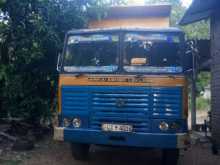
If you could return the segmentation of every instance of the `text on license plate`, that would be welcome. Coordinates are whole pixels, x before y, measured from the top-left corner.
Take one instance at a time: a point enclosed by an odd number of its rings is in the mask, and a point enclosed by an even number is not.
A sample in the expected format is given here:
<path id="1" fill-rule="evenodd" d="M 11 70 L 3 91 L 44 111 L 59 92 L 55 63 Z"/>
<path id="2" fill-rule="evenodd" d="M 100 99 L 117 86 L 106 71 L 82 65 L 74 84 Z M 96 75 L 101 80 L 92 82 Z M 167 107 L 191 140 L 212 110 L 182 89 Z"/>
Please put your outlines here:
<path id="1" fill-rule="evenodd" d="M 102 129 L 103 131 L 118 132 L 132 132 L 133 128 L 131 125 L 127 125 L 117 124 L 102 124 Z"/>

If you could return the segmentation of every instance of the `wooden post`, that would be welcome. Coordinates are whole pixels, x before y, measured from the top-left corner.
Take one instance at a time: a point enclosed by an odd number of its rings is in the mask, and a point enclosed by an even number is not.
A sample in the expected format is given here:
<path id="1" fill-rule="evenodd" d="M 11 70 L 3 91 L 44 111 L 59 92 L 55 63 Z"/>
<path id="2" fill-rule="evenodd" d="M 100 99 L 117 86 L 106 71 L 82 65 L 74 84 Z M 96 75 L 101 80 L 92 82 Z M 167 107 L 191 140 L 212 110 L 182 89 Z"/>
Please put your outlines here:
<path id="1" fill-rule="evenodd" d="M 212 77 L 211 82 L 211 108 L 212 112 L 211 116 L 212 128 L 212 133 L 213 141 L 215 145 L 215 147 L 220 149 L 220 16 L 219 9 L 216 9 L 211 17 L 211 53 L 212 57 L 211 72 Z"/>
<path id="2" fill-rule="evenodd" d="M 196 89 L 197 73 L 197 69 L 196 62 L 197 50 L 195 50 L 195 45 L 194 47 L 193 45 L 194 49 L 193 47 L 194 50 L 192 50 L 193 60 L 193 68 L 192 77 L 192 81 L 191 86 L 192 84 L 191 91 L 191 126 L 192 130 L 195 130 L 196 126 L 196 93 L 197 89 Z"/>

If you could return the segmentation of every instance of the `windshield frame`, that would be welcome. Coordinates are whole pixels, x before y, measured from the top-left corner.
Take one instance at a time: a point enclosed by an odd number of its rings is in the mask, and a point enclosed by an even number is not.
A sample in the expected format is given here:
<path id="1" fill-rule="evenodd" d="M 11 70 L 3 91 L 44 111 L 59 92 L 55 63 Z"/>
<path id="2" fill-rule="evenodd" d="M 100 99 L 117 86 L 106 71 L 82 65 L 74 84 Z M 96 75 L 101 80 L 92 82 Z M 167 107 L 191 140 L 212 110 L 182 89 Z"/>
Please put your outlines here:
<path id="1" fill-rule="evenodd" d="M 165 74 L 169 75 L 176 74 L 182 74 L 184 73 L 183 62 L 182 58 L 184 58 L 184 46 L 185 36 L 184 32 L 180 31 L 180 32 L 173 31 L 167 32 L 169 31 L 142 31 L 131 30 L 123 32 L 122 49 L 123 54 L 122 55 L 122 59 L 121 64 L 122 62 L 121 68 L 124 74 L 131 74 L 140 75 L 145 74 L 152 75 Z M 130 34 L 129 33 L 144 35 L 149 34 L 157 34 L 174 35 L 179 36 L 180 42 L 179 41 L 180 47 L 180 63 L 182 68 L 182 72 L 175 73 L 167 72 L 145 72 L 131 71 L 133 72 L 126 71 L 124 67 L 126 66 L 123 61 L 126 56 L 126 43 L 124 42 L 126 34 Z M 162 68 L 164 67 L 159 67 L 158 65 L 158 68 Z M 168 65 L 167 68 L 170 68 Z"/>
<path id="2" fill-rule="evenodd" d="M 121 48 L 121 32 L 119 31 L 95 31 L 93 32 L 75 32 L 67 33 L 65 37 L 64 48 L 62 53 L 61 66 L 61 73 L 70 74 L 114 74 L 118 73 L 120 68 L 121 54 L 120 52 Z M 113 35 L 117 35 L 119 38 L 117 52 L 116 56 L 120 57 L 119 58 L 119 62 L 116 62 L 117 68 L 117 70 L 113 71 L 102 71 L 98 72 L 84 71 L 86 72 L 81 71 L 71 72 L 65 71 L 64 61 L 66 50 L 67 52 L 68 45 L 68 41 L 69 37 L 74 36 L 79 36 L 81 35 Z"/>
<path id="3" fill-rule="evenodd" d="M 108 30 L 102 29 L 90 30 L 86 29 L 88 30 L 81 30 L 71 31 L 67 33 L 65 37 L 64 46 L 60 61 L 60 73 L 63 74 L 105 74 L 132 75 L 149 74 L 147 75 L 160 74 L 164 74 L 171 75 L 176 74 L 180 75 L 184 73 L 184 71 L 181 73 L 168 73 L 160 72 L 156 73 L 144 72 L 128 72 L 124 70 L 124 65 L 123 60 L 125 56 L 125 41 L 124 43 L 125 34 L 130 33 L 146 34 L 149 33 L 149 34 L 156 33 L 176 35 L 180 36 L 180 44 L 181 60 L 181 64 L 183 67 L 182 61 L 184 60 L 182 60 L 184 53 L 184 47 L 185 35 L 183 31 L 181 30 L 176 30 L 170 29 L 172 30 L 167 30 L 159 29 L 161 30 L 147 29 L 112 29 Z M 119 36 L 119 44 L 117 52 L 117 56 L 119 57 L 118 67 L 117 71 L 111 72 L 68 72 L 64 71 L 64 59 L 65 53 L 67 49 L 67 45 L 69 36 L 76 35 L 92 35 L 95 34 L 110 34 L 108 35 L 114 34 Z"/>

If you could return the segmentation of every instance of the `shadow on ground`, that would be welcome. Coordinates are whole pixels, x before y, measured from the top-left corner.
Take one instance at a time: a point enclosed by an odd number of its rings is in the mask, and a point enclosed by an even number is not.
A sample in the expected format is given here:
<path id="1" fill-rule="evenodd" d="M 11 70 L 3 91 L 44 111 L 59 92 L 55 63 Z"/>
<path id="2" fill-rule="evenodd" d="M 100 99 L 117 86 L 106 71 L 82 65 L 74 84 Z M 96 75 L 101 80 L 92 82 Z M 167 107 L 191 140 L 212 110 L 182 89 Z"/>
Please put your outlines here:
<path id="1" fill-rule="evenodd" d="M 117 149 L 106 147 L 92 147 L 90 154 L 90 161 L 84 162 L 74 160 L 71 154 L 70 145 L 67 143 L 61 143 L 55 142 L 50 138 L 48 138 L 43 141 L 37 143 L 34 150 L 27 152 L 7 152 L 0 155 L 0 165 L 161 165 L 161 152 L 156 150 L 137 150 Z M 178 165 L 220 165 L 220 156 L 214 156 L 211 152 L 209 142 L 204 144 L 200 144 L 194 145 L 187 151 L 181 152 L 179 163 Z"/>
<path id="2" fill-rule="evenodd" d="M 93 165 L 104 165 L 102 164 L 109 165 L 121 165 L 123 164 L 128 165 L 132 165 L 136 164 L 141 165 L 160 165 L 161 159 L 161 154 L 159 151 L 155 150 L 133 150 L 129 149 L 127 150 L 123 148 L 124 149 L 118 149 L 103 147 L 105 148 L 99 147 L 94 147 L 93 146 L 92 151 L 90 154 L 90 164 Z"/>

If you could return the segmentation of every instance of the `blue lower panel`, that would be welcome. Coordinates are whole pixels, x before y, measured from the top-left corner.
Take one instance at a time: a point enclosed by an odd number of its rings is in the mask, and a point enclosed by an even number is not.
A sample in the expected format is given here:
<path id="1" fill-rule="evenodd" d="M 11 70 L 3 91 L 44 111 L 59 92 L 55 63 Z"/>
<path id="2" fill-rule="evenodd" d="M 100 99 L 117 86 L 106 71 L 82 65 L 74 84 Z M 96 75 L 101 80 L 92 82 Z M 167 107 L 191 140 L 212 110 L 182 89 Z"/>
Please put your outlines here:
<path id="1" fill-rule="evenodd" d="M 123 146 L 137 147 L 158 148 L 176 148 L 177 146 L 177 136 L 174 134 L 155 134 L 149 133 L 107 133 L 99 131 L 89 130 L 75 130 L 67 128 L 64 131 L 64 141 L 74 142 L 92 144 L 104 145 Z"/>

